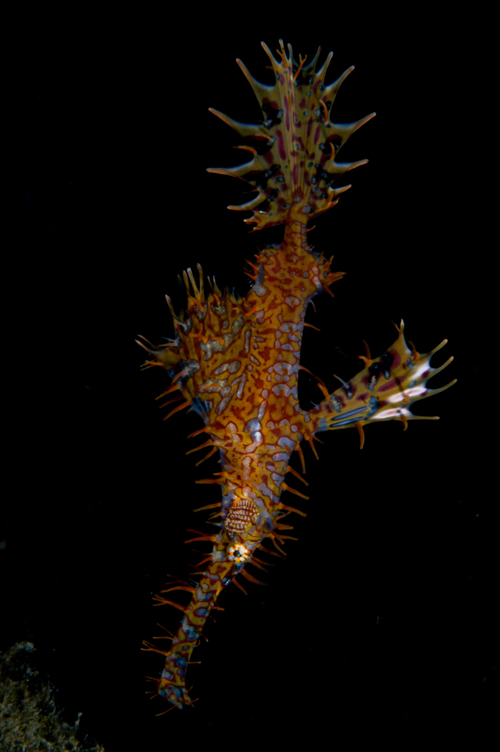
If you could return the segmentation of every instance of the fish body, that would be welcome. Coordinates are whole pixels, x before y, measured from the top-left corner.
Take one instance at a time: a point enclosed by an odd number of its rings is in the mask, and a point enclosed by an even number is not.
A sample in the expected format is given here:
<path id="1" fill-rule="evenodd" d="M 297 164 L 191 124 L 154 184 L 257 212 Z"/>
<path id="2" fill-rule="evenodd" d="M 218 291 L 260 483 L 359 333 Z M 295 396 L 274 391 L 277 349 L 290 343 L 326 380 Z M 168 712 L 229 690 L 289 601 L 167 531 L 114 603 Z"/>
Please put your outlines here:
<path id="1" fill-rule="evenodd" d="M 284 224 L 283 242 L 261 249 L 247 273 L 254 284 L 243 299 L 228 290 L 221 292 L 214 281 L 206 294 L 201 266 L 197 280 L 190 268 L 184 274 L 187 302 L 184 312 L 176 314 L 167 296 L 176 334 L 167 344 L 156 347 L 143 338 L 139 343 L 149 354 L 144 367 L 160 366 L 166 370 L 172 383 L 162 396 L 169 396 L 165 405 L 176 404 L 167 417 L 184 408 L 192 408 L 201 416 L 207 438 L 198 448 L 218 453 L 221 471 L 201 482 L 220 484 L 222 496 L 219 529 L 215 535 L 201 533 L 194 540 L 212 542 L 212 552 L 203 562 L 198 583 L 173 584 L 156 597 L 157 604 L 170 604 L 183 611 L 183 619 L 167 651 L 145 642 L 145 649 L 161 653 L 166 661 L 156 691 L 179 709 L 193 703 L 186 688 L 186 670 L 205 623 L 222 590 L 239 575 L 255 581 L 245 568 L 251 563 L 261 569 L 263 562 L 256 555 L 268 537 L 279 556 L 290 526 L 281 521 L 292 512 L 303 513 L 281 501 L 285 490 L 305 499 L 309 498 L 285 480 L 293 452 L 298 449 L 305 472 L 301 443 L 304 439 L 314 448 L 315 433 L 357 426 L 363 446 L 363 427 L 369 423 L 393 419 L 406 422 L 417 417 L 410 410 L 411 403 L 448 388 L 428 389 L 425 382 L 451 362 L 451 358 L 440 368 L 431 368 L 429 359 L 446 341 L 424 356 L 407 346 L 401 321 L 396 342 L 380 357 L 373 360 L 367 350 L 363 370 L 332 392 L 318 379 L 324 400 L 307 412 L 300 407 L 298 393 L 301 347 L 307 308 L 313 297 L 341 278 L 343 272 L 331 272 L 331 261 L 309 245 L 307 234 L 310 220 L 331 208 L 350 185 L 332 188 L 338 177 L 367 162 L 339 163 L 335 158 L 348 137 L 373 117 L 374 113 L 352 124 L 336 124 L 329 119 L 333 102 L 351 67 L 334 84 L 326 85 L 325 78 L 332 52 L 317 72 L 320 48 L 309 65 L 300 55 L 297 63 L 289 44 L 287 53 L 281 40 L 278 61 L 264 44 L 276 81 L 270 86 L 258 83 L 238 60 L 259 102 L 265 119 L 257 125 L 239 123 L 216 111 L 212 111 L 244 138 L 252 160 L 234 168 L 211 168 L 209 172 L 234 176 L 247 181 L 257 194 L 252 200 L 234 209 L 253 212 L 245 221 L 256 230 Z M 191 592 L 191 602 L 185 607 L 169 599 L 174 590 Z M 298 481 L 307 485 L 303 477 L 292 470 Z"/>

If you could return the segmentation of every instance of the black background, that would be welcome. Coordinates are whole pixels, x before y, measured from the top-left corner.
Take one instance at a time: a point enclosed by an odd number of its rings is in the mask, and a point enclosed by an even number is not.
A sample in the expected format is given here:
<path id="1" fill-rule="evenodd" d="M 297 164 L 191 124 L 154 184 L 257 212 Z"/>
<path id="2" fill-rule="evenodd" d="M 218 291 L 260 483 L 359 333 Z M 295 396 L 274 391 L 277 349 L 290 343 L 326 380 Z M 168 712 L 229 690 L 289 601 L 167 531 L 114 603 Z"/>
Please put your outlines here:
<path id="1" fill-rule="evenodd" d="M 391 17 L 317 13 L 313 19 L 268 20 L 264 13 L 228 15 L 222 10 L 201 16 L 177 9 L 178 17 L 113 20 L 66 18 L 55 34 L 48 19 L 23 39 L 12 65 L 16 94 L 13 107 L 15 174 L 12 194 L 16 244 L 5 255 L 4 296 L 8 303 L 4 342 L 10 386 L 6 493 L 4 503 L 1 648 L 21 639 L 32 639 L 70 720 L 83 710 L 83 727 L 107 749 L 158 749 L 173 743 L 201 744 L 211 739 L 289 741 L 307 733 L 312 744 L 381 731 L 403 736 L 437 727 L 442 734 L 490 725 L 498 679 L 492 508 L 494 500 L 488 475 L 495 439 L 488 438 L 486 366 L 491 369 L 488 266 L 493 241 L 487 235 L 489 188 L 484 179 L 489 99 L 487 45 L 481 42 L 488 19 Z M 310 503 L 289 496 L 287 502 L 309 513 L 295 522 L 299 541 L 287 543 L 287 562 L 277 561 L 263 588 L 250 585 L 248 598 L 233 587 L 219 599 L 224 609 L 209 626 L 188 675 L 196 707 L 157 718 L 166 703 L 145 698 L 144 674 L 158 675 L 163 659 L 140 652 L 141 641 L 159 633 L 156 621 L 175 631 L 179 616 L 172 608 L 152 609 L 151 600 L 169 574 L 185 578 L 200 556 L 183 544 L 186 528 L 204 528 L 192 509 L 218 500 L 218 487 L 193 484 L 218 469 L 214 458 L 197 469 L 186 435 L 202 426 L 195 414 L 178 414 L 163 424 L 154 398 L 167 384 L 161 372 L 138 372 L 143 356 L 133 340 L 139 332 L 155 342 L 172 333 L 164 293 L 170 293 L 178 311 L 183 299 L 175 275 L 198 263 L 222 285 L 248 291 L 243 262 L 265 244 L 280 241 L 282 229 L 249 234 L 241 213 L 226 211 L 225 205 L 243 202 L 244 183 L 204 172 L 206 167 L 238 164 L 243 153 L 230 150 L 240 139 L 207 111 L 209 105 L 245 122 L 260 118 L 256 100 L 234 60 L 239 56 L 258 80 L 271 82 L 261 38 L 275 51 L 280 36 L 294 45 L 295 56 L 334 49 L 329 82 L 353 63 L 357 68 L 343 85 L 332 113 L 337 122 L 350 122 L 376 109 L 377 117 L 354 136 L 341 152 L 341 162 L 369 158 L 369 164 L 348 176 L 353 187 L 332 211 L 318 219 L 310 241 L 348 275 L 333 287 L 335 299 L 320 295 L 306 318 L 322 331 L 306 330 L 302 363 L 336 389 L 335 373 L 347 379 L 359 370 L 364 338 L 377 356 L 397 338 L 392 322 L 405 318 L 407 336 L 422 353 L 449 339 L 433 366 L 454 354 L 457 360 L 431 386 L 459 378 L 453 389 L 413 408 L 417 414 L 440 415 L 441 421 L 368 426 L 363 452 L 354 429 L 320 436 L 319 463 L 305 446 Z M 322 398 L 311 379 L 300 375 L 303 408 Z"/>

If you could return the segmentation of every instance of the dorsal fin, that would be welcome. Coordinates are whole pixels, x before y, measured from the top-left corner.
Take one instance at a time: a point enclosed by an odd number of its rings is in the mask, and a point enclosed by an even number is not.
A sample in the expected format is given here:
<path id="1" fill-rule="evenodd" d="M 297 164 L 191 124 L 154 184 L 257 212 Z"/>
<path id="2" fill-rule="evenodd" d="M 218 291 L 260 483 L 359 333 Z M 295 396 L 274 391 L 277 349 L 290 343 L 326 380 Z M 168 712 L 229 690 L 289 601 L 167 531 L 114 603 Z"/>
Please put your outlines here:
<path id="1" fill-rule="evenodd" d="M 258 191 L 257 196 L 245 204 L 227 208 L 242 211 L 253 210 L 253 216 L 244 220 L 257 230 L 284 222 L 293 204 L 309 219 L 327 210 L 337 202 L 337 196 L 348 189 L 350 184 L 333 190 L 332 184 L 337 178 L 353 168 L 366 164 L 368 159 L 350 163 L 339 163 L 335 161 L 336 154 L 352 133 L 375 116 L 375 112 L 350 124 L 337 124 L 330 121 L 330 111 L 341 84 L 354 68 L 350 67 L 333 84 L 325 85 L 325 76 L 333 55 L 331 51 L 319 71 L 315 70 L 321 47 L 307 66 L 299 54 L 299 63 L 294 59 L 291 44 L 286 52 L 281 39 L 278 62 L 265 44 L 261 44 L 270 60 L 277 82 L 271 87 L 255 80 L 241 61 L 237 62 L 253 89 L 265 118 L 261 124 L 246 124 L 235 121 L 217 110 L 210 110 L 244 137 L 252 139 L 254 148 L 244 147 L 253 153 L 252 161 L 230 168 L 208 168 L 208 172 L 240 177 Z"/>

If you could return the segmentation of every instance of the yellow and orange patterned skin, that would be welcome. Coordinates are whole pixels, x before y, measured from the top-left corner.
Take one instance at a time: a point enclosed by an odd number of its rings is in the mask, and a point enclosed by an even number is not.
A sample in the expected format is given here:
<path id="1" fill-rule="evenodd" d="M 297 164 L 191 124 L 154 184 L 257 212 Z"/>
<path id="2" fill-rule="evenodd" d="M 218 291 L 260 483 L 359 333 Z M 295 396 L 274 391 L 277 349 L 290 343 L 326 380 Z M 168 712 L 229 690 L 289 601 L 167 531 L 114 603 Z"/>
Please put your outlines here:
<path id="1" fill-rule="evenodd" d="M 401 324 L 397 341 L 378 359 L 363 357 L 365 368 L 331 395 L 321 381 L 319 385 L 326 399 L 310 411 L 301 410 L 298 397 L 298 378 L 304 322 L 309 301 L 343 275 L 330 270 L 331 261 L 307 245 L 307 222 L 337 203 L 337 196 L 351 186 L 334 190 L 330 183 L 345 172 L 366 162 L 336 164 L 335 155 L 349 136 L 374 115 L 344 126 L 332 123 L 328 114 L 339 87 L 352 68 L 328 87 L 323 83 L 332 53 L 319 71 L 315 70 L 320 50 L 306 67 L 302 58 L 295 62 L 290 45 L 288 56 L 281 41 L 278 62 L 264 44 L 277 80 L 273 87 L 257 83 L 238 60 L 261 105 L 266 120 L 258 125 L 240 124 L 216 112 L 219 117 L 257 145 L 250 162 L 235 168 L 209 170 L 243 178 L 259 192 L 255 199 L 242 207 L 229 207 L 253 211 L 254 230 L 284 222 L 284 242 L 263 249 L 252 264 L 253 287 L 242 300 L 216 286 L 206 295 L 200 266 L 198 281 L 190 269 L 183 273 L 187 292 L 187 309 L 177 317 L 168 298 L 176 335 L 166 346 L 154 347 L 145 340 L 140 343 L 151 355 L 144 367 L 160 366 L 166 369 L 173 383 L 162 396 L 173 395 L 171 414 L 189 406 L 201 415 L 208 439 L 200 446 L 219 453 L 221 472 L 203 482 L 221 484 L 222 495 L 220 528 L 217 535 L 201 535 L 194 540 L 210 540 L 214 547 L 197 585 L 173 585 L 162 593 L 185 589 L 193 594 L 186 608 L 161 595 L 156 602 L 174 605 L 185 613 L 169 650 L 160 650 L 146 642 L 146 647 L 165 656 L 165 664 L 156 691 L 180 709 L 192 703 L 185 686 L 186 670 L 209 613 L 221 591 L 239 574 L 254 580 L 245 570 L 246 564 L 262 565 L 253 555 L 268 537 L 280 552 L 289 527 L 280 520 L 294 510 L 280 500 L 286 489 L 305 499 L 309 498 L 285 482 L 291 456 L 296 448 L 304 462 L 299 443 L 304 439 L 312 445 L 316 432 L 357 426 L 363 443 L 363 425 L 380 420 L 416 418 L 409 409 L 412 402 L 448 387 L 430 391 L 424 382 L 447 365 L 432 369 L 429 362 L 433 352 L 421 355 L 407 347 Z"/>

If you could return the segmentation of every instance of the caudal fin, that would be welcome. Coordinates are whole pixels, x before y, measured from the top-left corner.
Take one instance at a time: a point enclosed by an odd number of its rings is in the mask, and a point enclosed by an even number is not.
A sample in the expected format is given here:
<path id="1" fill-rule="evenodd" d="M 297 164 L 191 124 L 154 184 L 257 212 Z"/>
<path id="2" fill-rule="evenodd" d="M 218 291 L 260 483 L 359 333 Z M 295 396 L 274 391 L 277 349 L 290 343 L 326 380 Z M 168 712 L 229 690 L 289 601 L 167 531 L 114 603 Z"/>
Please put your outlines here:
<path id="1" fill-rule="evenodd" d="M 331 185 L 343 174 L 368 162 L 364 160 L 348 163 L 339 163 L 334 160 L 340 148 L 355 131 L 376 115 L 372 113 L 354 123 L 342 124 L 333 123 L 330 118 L 330 111 L 341 84 L 354 68 L 350 67 L 333 84 L 325 85 L 326 72 L 333 55 L 331 51 L 319 71 L 315 71 L 321 47 L 309 63 L 299 54 L 299 63 L 294 59 L 291 44 L 287 53 L 280 39 L 279 61 L 275 59 L 266 44 L 262 45 L 271 62 L 276 81 L 271 87 L 255 80 L 241 61 L 237 62 L 252 87 L 264 115 L 264 120 L 259 124 L 246 124 L 238 122 L 210 107 L 211 112 L 228 124 L 250 143 L 239 147 L 248 150 L 253 156 L 250 162 L 232 168 L 208 168 L 208 172 L 238 177 L 250 184 L 258 194 L 253 199 L 241 205 L 227 207 L 232 210 L 253 211 L 253 216 L 244 220 L 257 230 L 284 222 L 292 206 L 300 210 L 306 221 L 332 207 L 338 200 L 338 195 L 352 187 L 348 184 L 335 189 Z"/>

